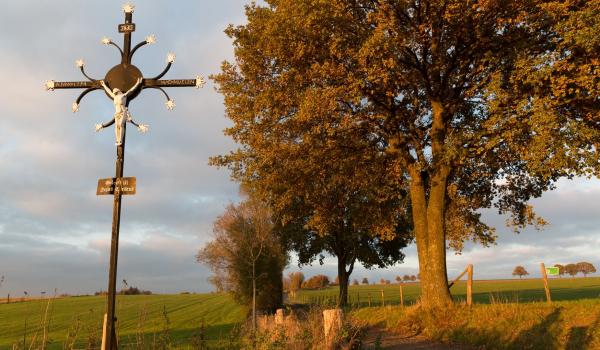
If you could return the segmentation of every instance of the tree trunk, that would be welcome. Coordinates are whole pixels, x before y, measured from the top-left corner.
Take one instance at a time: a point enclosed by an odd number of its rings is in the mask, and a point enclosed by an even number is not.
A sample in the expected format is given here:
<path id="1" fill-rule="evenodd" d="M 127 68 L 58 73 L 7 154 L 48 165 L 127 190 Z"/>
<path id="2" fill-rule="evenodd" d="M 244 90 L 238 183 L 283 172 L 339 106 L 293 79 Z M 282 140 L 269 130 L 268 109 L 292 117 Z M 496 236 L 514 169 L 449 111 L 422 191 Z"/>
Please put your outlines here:
<path id="1" fill-rule="evenodd" d="M 255 262 L 253 262 L 252 265 L 252 294 L 253 292 L 252 301 L 252 321 L 253 331 L 256 331 L 256 287 L 255 266 Z"/>
<path id="2" fill-rule="evenodd" d="M 347 305 L 348 297 L 348 284 L 350 273 L 346 271 L 345 262 L 343 257 L 338 256 L 338 269 L 339 291 L 339 307 L 343 307 Z"/>
<path id="3" fill-rule="evenodd" d="M 445 211 L 445 204 L 447 180 L 450 171 L 443 158 L 444 152 L 444 127 L 443 117 L 444 109 L 440 103 L 433 101 L 432 106 L 433 117 L 432 132 L 432 148 L 433 162 L 427 183 L 424 177 L 421 167 L 418 163 L 410 166 L 408 170 L 410 177 L 410 192 L 414 226 L 421 278 L 421 302 L 426 307 L 443 307 L 453 302 L 449 291 L 446 267 Z"/>

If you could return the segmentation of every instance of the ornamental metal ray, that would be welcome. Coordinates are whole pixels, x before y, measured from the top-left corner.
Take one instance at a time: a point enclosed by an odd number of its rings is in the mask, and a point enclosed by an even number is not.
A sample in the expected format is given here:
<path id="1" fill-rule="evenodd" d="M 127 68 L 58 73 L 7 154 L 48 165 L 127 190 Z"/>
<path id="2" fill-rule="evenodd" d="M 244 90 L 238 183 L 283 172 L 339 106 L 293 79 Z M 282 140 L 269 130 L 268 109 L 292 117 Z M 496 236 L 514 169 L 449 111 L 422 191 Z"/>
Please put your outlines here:
<path id="1" fill-rule="evenodd" d="M 165 104 L 168 110 L 173 110 L 175 104 L 164 88 L 179 87 L 193 87 L 200 88 L 204 86 L 206 80 L 201 76 L 191 79 L 161 79 L 170 69 L 175 60 L 175 53 L 168 52 L 166 59 L 166 67 L 157 76 L 145 78 L 139 68 L 131 63 L 133 57 L 137 50 L 148 44 L 153 44 L 157 41 L 155 35 L 149 35 L 131 49 L 131 34 L 135 29 L 135 25 L 132 21 L 134 6 L 128 3 L 122 7 L 125 14 L 125 23 L 118 25 L 119 32 L 124 34 L 124 43 L 122 48 L 111 39 L 107 37 L 101 39 L 102 44 L 115 47 L 119 51 L 121 58 L 121 62 L 110 69 L 103 79 L 94 79 L 85 72 L 85 61 L 81 59 L 76 60 L 76 64 L 87 81 L 60 81 L 48 80 L 45 85 L 46 90 L 65 89 L 84 89 L 72 105 L 72 111 L 77 112 L 82 99 L 89 93 L 96 90 L 104 90 L 107 96 L 114 101 L 108 90 L 112 91 L 117 88 L 120 92 L 126 92 L 134 88 L 126 98 L 125 107 L 145 89 L 159 89 L 166 98 Z M 132 122 L 142 133 L 148 130 L 148 125 L 138 124 L 132 119 L 126 121 Z M 99 131 L 99 125 L 103 128 L 113 124 L 113 121 L 105 124 L 96 124 L 96 131 Z M 141 82 L 137 87 L 136 84 L 140 78 Z M 102 84 L 105 83 L 106 89 Z"/>

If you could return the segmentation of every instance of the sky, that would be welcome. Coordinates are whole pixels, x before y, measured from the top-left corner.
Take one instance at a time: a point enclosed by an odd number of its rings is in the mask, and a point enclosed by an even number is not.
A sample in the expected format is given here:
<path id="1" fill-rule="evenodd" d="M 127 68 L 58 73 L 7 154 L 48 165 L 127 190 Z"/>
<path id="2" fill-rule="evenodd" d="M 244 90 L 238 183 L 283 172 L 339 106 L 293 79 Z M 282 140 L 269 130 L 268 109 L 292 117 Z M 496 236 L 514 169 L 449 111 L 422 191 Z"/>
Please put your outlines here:
<path id="1" fill-rule="evenodd" d="M 117 33 L 117 25 L 123 22 L 122 2 L 110 0 L 68 1 L 64 0 L 42 1 L 23 0 L 7 2 L 0 13 L 0 180 L 0 249 L 0 274 L 6 277 L 0 288 L 0 296 L 47 293 L 84 294 L 106 289 L 112 213 L 112 196 L 96 196 L 97 179 L 113 177 L 115 160 L 114 132 L 112 127 L 95 134 L 94 124 L 111 120 L 114 109 L 111 101 L 101 92 L 92 92 L 84 98 L 77 113 L 72 113 L 71 106 L 81 90 L 44 91 L 46 80 L 67 81 L 85 80 L 75 65 L 75 59 L 84 58 L 88 75 L 100 80 L 112 66 L 119 63 L 118 51 L 99 42 L 106 35 L 121 45 L 123 36 Z M 239 201 L 238 185 L 230 180 L 228 170 L 209 167 L 207 158 L 234 150 L 236 145 L 221 132 L 230 124 L 225 115 L 222 97 L 208 78 L 204 88 L 172 88 L 167 91 L 177 104 L 173 111 L 166 110 L 164 97 L 157 91 L 146 90 L 129 105 L 135 121 L 150 125 L 150 132 L 142 135 L 128 128 L 124 175 L 137 177 L 137 195 L 123 197 L 119 253 L 118 280 L 156 293 L 205 292 L 212 290 L 206 279 L 211 271 L 195 262 L 195 254 L 212 236 L 212 223 L 229 202 Z M 510 278 L 514 266 L 523 264 L 533 277 L 539 276 L 539 262 L 548 264 L 587 261 L 600 266 L 600 184 L 599 180 L 577 179 L 560 181 L 557 189 L 532 202 L 538 211 L 550 224 L 544 231 L 527 230 L 517 236 L 504 226 L 504 219 L 487 210 L 483 216 L 499 230 L 498 244 L 489 248 L 468 244 L 460 256 L 448 251 L 448 273 L 451 278 L 457 275 L 470 263 L 475 264 L 475 279 Z M 244 24 L 244 6 L 248 1 L 235 0 L 204 1 L 147 1 L 135 3 L 133 43 L 141 42 L 147 35 L 156 34 L 157 43 L 140 48 L 133 61 L 146 77 L 154 76 L 164 69 L 166 53 L 173 51 L 177 60 L 164 79 L 193 78 L 218 73 L 222 60 L 233 60 L 232 43 L 223 32 L 228 24 Z M 366 270 L 358 266 L 351 278 L 392 279 L 397 275 L 415 274 L 419 271 L 414 244 L 405 250 L 405 262 L 387 269 Z M 301 268 L 305 275 L 324 273 L 335 278 L 335 259 L 327 258 L 323 266 L 315 265 Z M 292 256 L 288 271 L 299 270 Z"/>

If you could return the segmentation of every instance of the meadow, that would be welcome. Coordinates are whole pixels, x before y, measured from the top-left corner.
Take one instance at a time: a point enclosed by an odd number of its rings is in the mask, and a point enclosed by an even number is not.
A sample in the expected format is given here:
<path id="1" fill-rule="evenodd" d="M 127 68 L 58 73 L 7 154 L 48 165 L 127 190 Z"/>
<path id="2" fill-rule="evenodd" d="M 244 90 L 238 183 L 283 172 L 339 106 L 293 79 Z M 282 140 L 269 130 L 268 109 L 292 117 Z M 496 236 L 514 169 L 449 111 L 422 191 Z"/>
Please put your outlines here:
<path id="1" fill-rule="evenodd" d="M 219 343 L 225 347 L 230 341 L 229 336 L 235 326 L 244 320 L 246 312 L 232 300 L 230 296 L 223 294 L 182 294 L 180 295 L 118 295 L 117 302 L 118 332 L 122 348 L 127 348 L 127 344 L 145 344 L 140 348 L 152 348 L 152 344 L 162 344 L 169 343 L 178 348 L 186 349 L 194 340 L 207 339 L 206 343 L 216 347 Z M 51 299 L 43 299 L 7 304 L 0 304 L 0 349 L 12 349 L 15 344 L 22 350 L 24 338 L 28 349 L 34 338 L 38 345 L 43 337 L 43 320 L 48 306 L 48 333 L 47 337 L 50 341 L 47 349 L 84 349 L 93 344 L 98 349 L 100 345 L 102 320 L 105 308 L 105 296 L 83 296 Z"/>
<path id="2" fill-rule="evenodd" d="M 236 332 L 244 321 L 247 310 L 237 304 L 227 294 L 181 294 L 177 295 L 121 295 L 117 297 L 118 331 L 122 348 L 136 348 L 141 342 L 148 348 L 169 342 L 173 348 L 188 349 L 202 342 L 208 346 L 227 348 L 236 343 Z M 27 349 L 33 340 L 39 345 L 44 335 L 42 324 L 47 323 L 48 349 L 85 349 L 92 343 L 98 348 L 101 336 L 101 324 L 105 306 L 105 296 L 81 296 L 0 304 L 0 349 L 12 349 L 15 344 L 22 349 L 24 337 Z M 475 281 L 473 299 L 477 310 L 482 313 L 504 305 L 514 313 L 521 309 L 541 310 L 536 317 L 545 317 L 553 313 L 545 303 L 536 303 L 545 300 L 542 282 L 538 279 Z M 600 308 L 600 277 L 582 278 L 557 278 L 549 280 L 554 306 L 562 310 Z M 387 311 L 399 305 L 399 284 L 349 286 L 350 312 L 367 320 L 371 318 L 373 313 L 380 315 L 382 289 Z M 334 286 L 318 290 L 300 290 L 295 299 L 289 298 L 287 302 L 313 304 L 324 306 L 335 305 L 338 289 Z M 404 283 L 403 291 L 405 305 L 414 304 L 419 296 L 419 283 Z M 465 299 L 466 287 L 465 282 L 459 282 L 450 289 L 459 303 Z M 440 339 L 459 337 L 458 333 L 439 335 Z M 396 315 L 404 315 L 400 312 L 392 313 Z M 480 341 L 486 339 L 482 335 Z M 580 302 L 575 300 L 587 299 Z"/>

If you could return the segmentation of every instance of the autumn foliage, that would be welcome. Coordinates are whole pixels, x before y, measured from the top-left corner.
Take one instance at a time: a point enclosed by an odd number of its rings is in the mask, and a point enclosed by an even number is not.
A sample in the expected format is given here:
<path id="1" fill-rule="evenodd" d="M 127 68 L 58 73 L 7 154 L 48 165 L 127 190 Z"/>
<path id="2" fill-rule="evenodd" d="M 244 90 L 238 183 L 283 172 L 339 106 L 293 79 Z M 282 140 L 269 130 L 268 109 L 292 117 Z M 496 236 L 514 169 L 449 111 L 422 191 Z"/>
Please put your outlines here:
<path id="1" fill-rule="evenodd" d="M 221 73 L 213 77 L 225 99 L 227 115 L 234 124 L 225 131 L 241 146 L 234 152 L 212 159 L 213 164 L 230 167 L 234 178 L 269 202 L 289 239 L 287 248 L 300 252 L 310 261 L 326 251 L 338 257 L 340 287 L 351 271 L 355 260 L 375 266 L 398 262 L 403 255 L 393 254 L 414 238 L 417 244 L 423 306 L 443 306 L 452 301 L 447 284 L 446 248 L 460 250 L 468 239 L 487 245 L 495 242 L 496 230 L 481 220 L 480 208 L 493 208 L 508 217 L 508 223 L 516 232 L 531 224 L 539 228 L 546 224 L 527 202 L 552 188 L 560 177 L 597 173 L 599 136 L 598 94 L 600 71 L 598 67 L 599 1 L 485 0 L 476 1 L 358 0 L 267 0 L 265 5 L 253 4 L 246 7 L 247 24 L 226 29 L 235 46 L 235 62 L 223 62 Z"/>

